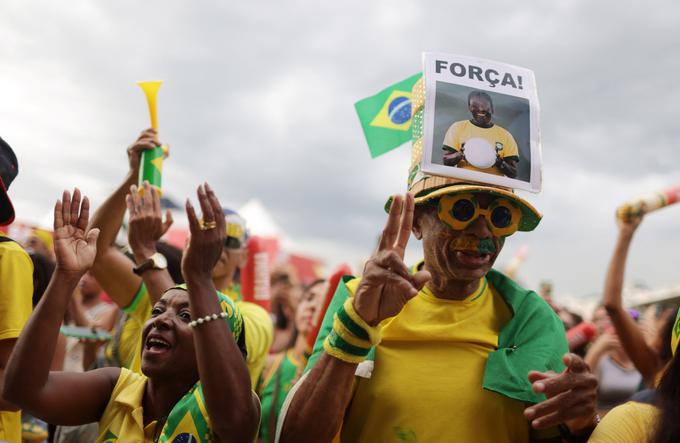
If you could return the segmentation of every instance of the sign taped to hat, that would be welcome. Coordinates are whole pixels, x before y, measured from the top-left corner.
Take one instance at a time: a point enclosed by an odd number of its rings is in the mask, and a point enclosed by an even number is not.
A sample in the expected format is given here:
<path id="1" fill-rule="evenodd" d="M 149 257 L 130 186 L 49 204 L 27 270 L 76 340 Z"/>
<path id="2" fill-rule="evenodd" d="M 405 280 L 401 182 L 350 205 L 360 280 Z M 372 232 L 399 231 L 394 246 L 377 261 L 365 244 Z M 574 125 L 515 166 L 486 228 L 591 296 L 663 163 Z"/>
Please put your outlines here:
<path id="1" fill-rule="evenodd" d="M 471 182 L 484 183 L 510 188 L 539 192 L 541 188 L 541 155 L 539 123 L 539 107 L 533 71 L 503 63 L 463 56 L 437 53 L 425 53 L 423 57 L 424 73 L 424 101 L 419 109 L 413 108 L 413 124 L 423 127 L 413 129 L 413 137 L 422 136 L 422 172 Z"/>

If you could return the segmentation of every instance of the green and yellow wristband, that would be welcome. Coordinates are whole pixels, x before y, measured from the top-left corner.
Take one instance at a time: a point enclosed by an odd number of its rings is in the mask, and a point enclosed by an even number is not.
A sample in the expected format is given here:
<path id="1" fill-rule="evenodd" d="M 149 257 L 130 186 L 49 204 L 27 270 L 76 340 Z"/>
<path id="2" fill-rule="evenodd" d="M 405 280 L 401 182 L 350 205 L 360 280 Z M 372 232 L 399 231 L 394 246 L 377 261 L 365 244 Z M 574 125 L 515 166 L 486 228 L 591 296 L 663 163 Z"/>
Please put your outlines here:
<path id="1" fill-rule="evenodd" d="M 378 344 L 381 338 L 380 327 L 372 327 L 365 322 L 355 311 L 353 305 L 353 298 L 348 298 L 334 316 L 333 328 L 325 340 L 323 345 L 326 353 L 340 360 L 350 363 L 360 363 L 366 358 L 372 347 Z"/>

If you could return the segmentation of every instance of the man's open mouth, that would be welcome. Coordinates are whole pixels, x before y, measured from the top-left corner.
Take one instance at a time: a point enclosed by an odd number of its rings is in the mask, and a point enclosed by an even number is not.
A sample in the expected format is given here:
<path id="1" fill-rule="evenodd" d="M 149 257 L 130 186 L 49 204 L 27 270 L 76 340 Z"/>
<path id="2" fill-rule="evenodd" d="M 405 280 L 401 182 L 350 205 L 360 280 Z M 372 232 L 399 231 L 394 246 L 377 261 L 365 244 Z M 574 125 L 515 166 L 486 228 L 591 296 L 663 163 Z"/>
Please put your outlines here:
<path id="1" fill-rule="evenodd" d="M 458 262 L 465 266 L 475 267 L 482 266 L 488 264 L 491 258 L 491 254 L 478 252 L 479 251 L 461 250 L 454 250 L 455 255 Z"/>

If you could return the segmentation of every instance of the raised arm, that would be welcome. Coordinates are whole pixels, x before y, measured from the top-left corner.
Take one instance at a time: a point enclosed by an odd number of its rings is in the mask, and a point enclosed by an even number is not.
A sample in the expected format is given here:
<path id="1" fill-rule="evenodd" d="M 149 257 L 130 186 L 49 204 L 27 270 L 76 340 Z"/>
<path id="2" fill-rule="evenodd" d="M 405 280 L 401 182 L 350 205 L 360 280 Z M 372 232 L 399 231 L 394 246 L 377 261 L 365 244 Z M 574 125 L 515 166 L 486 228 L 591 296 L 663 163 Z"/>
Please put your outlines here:
<path id="1" fill-rule="evenodd" d="M 112 300 L 121 308 L 128 307 L 142 282 L 141 278 L 131 272 L 135 264 L 114 247 L 115 238 L 122 224 L 126 208 L 125 198 L 131 185 L 136 184 L 138 178 L 141 153 L 145 150 L 152 149 L 159 145 L 155 130 L 147 129 L 141 133 L 137 140 L 127 150 L 129 169 L 123 181 L 95 212 L 90 223 L 90 228 L 98 228 L 100 232 L 97 244 L 97 255 L 92 269 L 92 273 Z"/>
<path id="2" fill-rule="evenodd" d="M 630 245 L 635 231 L 641 222 L 642 216 L 628 220 L 618 220 L 619 234 L 612 259 L 610 263 L 605 282 L 604 295 L 604 306 L 617 333 L 622 346 L 644 379 L 648 386 L 654 386 L 655 378 L 661 366 L 661 362 L 657 353 L 645 340 L 643 332 L 623 306 L 622 293 L 626 262 Z"/>
<path id="3" fill-rule="evenodd" d="M 353 337 L 351 341 L 362 340 L 370 347 L 379 341 L 378 325 L 385 319 L 397 315 L 408 301 L 413 298 L 430 278 L 430 273 L 424 270 L 410 276 L 408 268 L 403 261 L 404 253 L 411 231 L 414 209 L 414 198 L 408 193 L 405 201 L 399 196 L 395 197 L 377 250 L 366 264 L 362 280 L 353 298 L 349 300 L 343 308 L 354 312 L 351 316 L 360 323 L 353 323 L 364 331 L 356 331 L 365 338 Z M 362 357 L 350 354 L 331 337 L 345 333 L 334 329 L 324 345 L 325 352 L 300 384 L 293 397 L 284 419 L 279 442 L 315 441 L 320 442 L 330 442 L 338 432 L 350 400 L 355 370 Z M 360 318 L 353 317 L 354 313 Z"/>
<path id="4" fill-rule="evenodd" d="M 55 424 L 82 424 L 98 420 L 107 404 L 120 370 L 116 368 L 109 368 L 83 373 L 49 372 L 62 320 L 73 291 L 82 276 L 92 264 L 96 253 L 97 229 L 87 230 L 89 204 L 87 198 L 83 199 L 81 208 L 80 192 L 76 189 L 72 199 L 67 190 L 55 206 L 54 235 L 54 244 L 57 263 L 55 271 L 44 295 L 28 322 L 17 342 L 7 368 L 4 396 L 21 408 L 38 417 Z"/>
<path id="5" fill-rule="evenodd" d="M 234 339 L 227 323 L 223 321 L 208 321 L 194 327 L 194 340 L 200 380 L 202 384 L 206 407 L 211 420 L 213 430 L 221 441 L 236 441 L 240 442 L 253 441 L 257 432 L 259 421 L 259 406 L 252 393 L 250 378 L 244 359 Z M 191 235 L 190 241 L 182 260 L 182 272 L 188 288 L 192 318 L 196 319 L 210 315 L 218 314 L 222 311 L 216 296 L 216 290 L 211 277 L 211 272 L 222 253 L 226 232 L 226 226 L 220 203 L 209 185 L 199 186 L 197 193 L 203 217 L 200 222 L 191 203 L 187 199 L 186 208 Z"/>

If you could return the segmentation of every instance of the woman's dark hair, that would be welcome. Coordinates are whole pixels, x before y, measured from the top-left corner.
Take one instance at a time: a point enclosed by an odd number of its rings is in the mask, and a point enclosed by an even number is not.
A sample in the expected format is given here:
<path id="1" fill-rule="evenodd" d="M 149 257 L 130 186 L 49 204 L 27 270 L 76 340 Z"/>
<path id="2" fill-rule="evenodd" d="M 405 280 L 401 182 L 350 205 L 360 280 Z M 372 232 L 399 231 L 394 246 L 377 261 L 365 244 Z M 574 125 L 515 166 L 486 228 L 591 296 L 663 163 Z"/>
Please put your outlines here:
<path id="1" fill-rule="evenodd" d="M 156 245 L 157 251 L 165 256 L 167 263 L 167 269 L 173 280 L 177 284 L 181 284 L 185 282 L 181 272 L 181 268 L 182 250 L 174 246 L 159 240 Z"/>
<path id="2" fill-rule="evenodd" d="M 658 333 L 659 335 L 659 340 L 661 344 L 661 348 L 659 351 L 659 357 L 662 363 L 670 361 L 673 356 L 671 348 L 672 332 L 673 327 L 675 323 L 676 317 L 677 308 L 671 310 L 672 314 L 667 316 L 666 320 L 663 324 Z"/>
<path id="3" fill-rule="evenodd" d="M 676 350 L 675 354 L 665 372 L 657 389 L 656 404 L 660 410 L 660 416 L 657 422 L 655 434 L 652 443 L 677 443 L 680 439 L 680 350 Z"/>
<path id="4" fill-rule="evenodd" d="M 34 253 L 30 253 L 29 255 L 33 263 L 33 290 L 32 303 L 34 308 L 38 304 L 44 293 L 55 269 L 55 264 L 48 258 L 40 254 Z"/>

